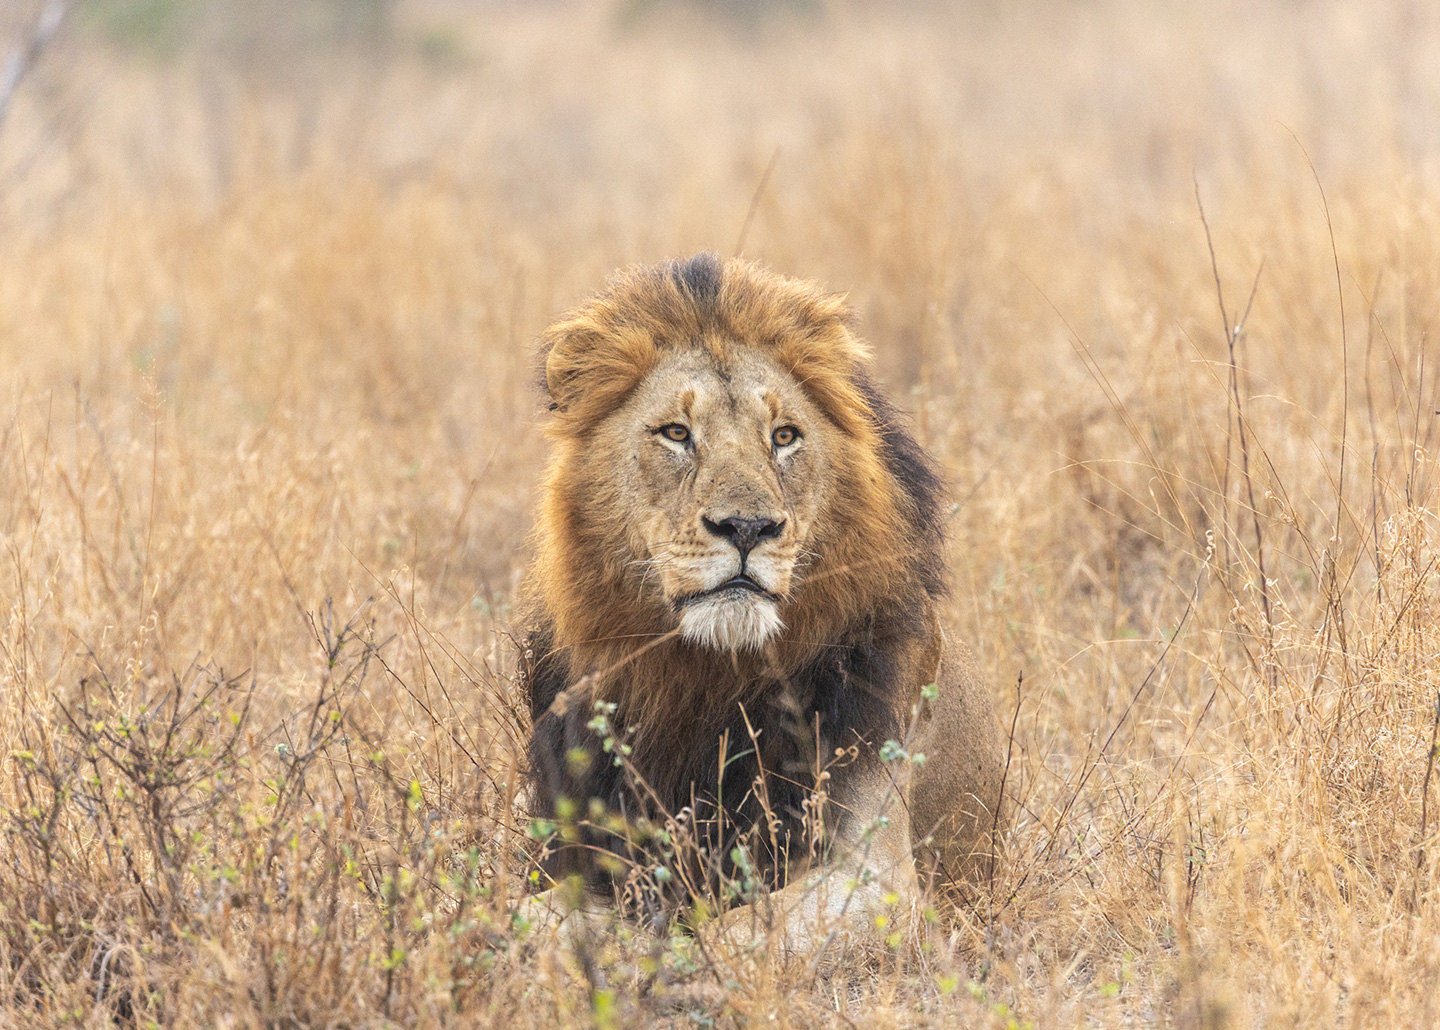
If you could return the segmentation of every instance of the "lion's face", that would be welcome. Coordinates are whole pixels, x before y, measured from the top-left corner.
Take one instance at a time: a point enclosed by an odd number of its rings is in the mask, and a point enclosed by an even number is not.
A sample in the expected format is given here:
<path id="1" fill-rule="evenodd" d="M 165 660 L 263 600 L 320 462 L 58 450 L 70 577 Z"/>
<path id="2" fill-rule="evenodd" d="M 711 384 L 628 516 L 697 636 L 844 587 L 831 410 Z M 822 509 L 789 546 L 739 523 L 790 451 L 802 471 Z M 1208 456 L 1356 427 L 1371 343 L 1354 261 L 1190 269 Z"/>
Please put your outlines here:
<path id="1" fill-rule="evenodd" d="M 817 513 L 824 510 L 829 454 L 838 433 L 788 372 L 752 348 L 730 348 L 721 359 L 710 349 L 697 347 L 670 352 L 644 377 L 622 407 L 597 426 L 594 451 L 612 460 L 607 506 L 630 513 L 626 532 L 633 580 L 642 591 L 656 591 L 676 616 L 682 636 L 696 645 L 730 651 L 758 649 L 784 628 L 785 605 L 803 566 Z"/>
<path id="2" fill-rule="evenodd" d="M 602 673 L 615 697 L 645 678 L 633 661 L 675 670 L 717 651 L 731 662 L 702 661 L 709 685 L 727 664 L 742 683 L 759 669 L 786 671 L 826 648 L 831 635 L 861 624 L 906 590 L 938 591 L 926 569 L 939 567 L 933 479 L 923 458 L 868 383 L 869 351 L 849 330 L 843 298 L 741 261 L 701 255 L 687 262 L 622 270 L 603 291 L 549 327 L 541 341 L 552 450 L 542 494 L 532 581 L 554 649 L 577 674 Z M 632 702 L 655 715 L 668 695 L 636 689 Z"/>

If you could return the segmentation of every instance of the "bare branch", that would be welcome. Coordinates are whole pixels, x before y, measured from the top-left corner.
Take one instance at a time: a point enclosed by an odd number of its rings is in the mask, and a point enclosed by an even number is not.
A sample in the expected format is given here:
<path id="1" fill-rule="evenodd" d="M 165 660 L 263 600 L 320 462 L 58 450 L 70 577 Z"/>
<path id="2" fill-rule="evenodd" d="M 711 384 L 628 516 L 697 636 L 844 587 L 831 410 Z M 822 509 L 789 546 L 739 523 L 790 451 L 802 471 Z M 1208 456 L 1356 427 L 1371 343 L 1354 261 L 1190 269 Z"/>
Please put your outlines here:
<path id="1" fill-rule="evenodd" d="M 66 12 L 68 0 L 47 0 L 27 41 L 19 45 L 10 53 L 0 74 L 0 127 L 4 122 L 12 99 L 21 81 L 55 35 Z"/>

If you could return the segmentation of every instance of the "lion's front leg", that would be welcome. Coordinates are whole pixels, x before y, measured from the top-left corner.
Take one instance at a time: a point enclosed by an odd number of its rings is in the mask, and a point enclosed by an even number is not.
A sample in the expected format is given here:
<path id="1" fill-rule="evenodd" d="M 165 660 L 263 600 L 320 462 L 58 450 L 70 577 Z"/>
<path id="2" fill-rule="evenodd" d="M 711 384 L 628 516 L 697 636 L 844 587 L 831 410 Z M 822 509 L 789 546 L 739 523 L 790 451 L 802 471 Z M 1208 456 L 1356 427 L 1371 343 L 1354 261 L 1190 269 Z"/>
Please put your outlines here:
<path id="1" fill-rule="evenodd" d="M 560 884 L 542 892 L 522 898 L 511 911 L 512 928 L 526 938 L 540 940 L 554 938 L 563 944 L 572 945 L 582 939 L 594 938 L 612 924 L 614 919 L 613 909 L 589 895 L 578 882 Z"/>
<path id="2" fill-rule="evenodd" d="M 727 912 L 719 921 L 718 934 L 727 944 L 748 949 L 766 941 L 779 944 L 787 953 L 799 954 L 838 944 L 876 948 L 896 946 L 919 925 L 921 897 L 912 852 L 904 783 L 892 780 L 892 770 L 883 767 L 851 779 L 839 801 L 846 811 L 836 830 L 828 861 L 759 901 Z"/>

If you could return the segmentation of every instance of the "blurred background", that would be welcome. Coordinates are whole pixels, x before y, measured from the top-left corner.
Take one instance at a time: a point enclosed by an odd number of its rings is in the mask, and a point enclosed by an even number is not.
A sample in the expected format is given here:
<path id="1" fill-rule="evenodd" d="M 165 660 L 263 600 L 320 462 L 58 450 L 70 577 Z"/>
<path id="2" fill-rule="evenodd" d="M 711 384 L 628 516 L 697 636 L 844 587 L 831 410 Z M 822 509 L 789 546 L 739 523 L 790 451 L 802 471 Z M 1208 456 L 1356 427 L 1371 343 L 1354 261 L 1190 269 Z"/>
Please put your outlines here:
<path id="1" fill-rule="evenodd" d="M 1428 0 L 9 0 L 0 6 L 0 754 L 8 755 L 2 808 L 54 799 L 57 822 L 7 823 L 6 896 L 41 900 L 0 917 L 5 996 L 99 1005 L 101 957 L 122 943 L 200 1026 L 418 1025 L 438 996 L 447 1006 L 528 1004 L 536 1026 L 601 1020 L 598 995 L 438 912 L 465 913 L 444 879 L 471 845 L 468 889 L 492 904 L 496 870 L 513 869 L 506 793 L 525 717 L 511 677 L 514 604 L 544 454 L 532 342 L 548 322 L 630 263 L 702 251 L 744 255 L 848 293 L 887 387 L 946 471 L 953 497 L 951 625 L 975 647 L 1013 721 L 1014 866 L 984 904 L 945 910 L 946 949 L 914 968 L 835 994 L 811 981 L 735 980 L 700 1009 L 837 1026 L 847 998 L 941 1025 L 1434 1025 L 1439 893 L 1425 858 L 1435 830 L 1436 635 L 1433 334 L 1440 321 L 1440 6 Z M 373 757 L 313 753 L 338 768 L 303 804 L 344 821 L 346 861 L 362 871 L 315 887 L 352 920 L 329 953 L 330 919 L 278 888 L 270 857 L 293 853 L 262 817 L 273 782 L 238 772 L 224 800 L 177 799 L 173 827 L 147 836 L 151 809 L 136 807 L 128 840 L 207 841 L 193 868 L 155 844 L 146 888 L 118 851 L 92 866 L 93 811 L 33 756 L 70 754 L 50 734 L 86 683 L 108 683 L 114 712 L 205 669 L 248 670 L 251 751 L 224 752 L 284 780 L 291 752 L 276 749 L 339 675 L 317 611 L 370 624 L 385 674 L 356 672 L 337 720 Z M 318 884 L 335 869 L 336 821 L 294 838 Z M 635 966 L 612 967 L 624 1019 L 660 1018 Z M 233 897 L 270 899 L 230 942 Z M 75 834 L 72 866 L 55 857 L 51 831 Z"/>
<path id="2" fill-rule="evenodd" d="M 0 273 L 0 354 L 32 392 L 74 387 L 120 397 L 152 391 L 187 428 L 228 437 L 259 412 L 321 406 L 435 423 L 460 465 L 520 453 L 533 466 L 527 348 L 540 328 L 619 265 L 710 249 L 749 256 L 850 292 L 889 385 L 902 394 L 942 371 L 968 426 L 961 449 L 1019 414 L 1073 436 L 1088 417 L 1069 390 L 1085 366 L 1050 354 L 1063 314 L 1091 347 L 1127 349 L 1125 323 L 1148 319 L 1214 339 L 1213 288 L 1194 196 L 1199 184 L 1232 294 L 1243 294 L 1261 257 L 1292 253 L 1320 215 L 1306 156 L 1330 189 L 1430 189 L 1440 151 L 1440 11 L 1421 1 L 1228 0 L 1178 5 L 1131 0 L 865 4 L 828 0 L 108 0 L 14 0 L 4 6 L 0 46 L 22 55 L 49 13 L 62 18 L 17 83 L 0 130 L 0 219 L 10 268 Z M 1343 207 L 1335 211 L 1340 247 L 1404 231 L 1387 210 L 1379 224 Z M 491 574 L 518 545 L 518 498 L 489 497 L 502 510 Z M 1329 244 L 1302 257 L 1323 273 Z M 1062 409 L 1035 403 L 1059 383 Z"/>
<path id="3" fill-rule="evenodd" d="M 1193 173 L 1224 174 L 1266 147 L 1281 125 L 1304 139 L 1322 170 L 1387 159 L 1430 162 L 1440 133 L 1434 72 L 1435 13 L 1431 4 L 1394 0 L 1365 5 L 1273 0 L 1214 0 L 1181 6 L 1127 0 L 862 4 L 831 0 L 542 0 L 532 3 L 470 0 L 12 0 L 3 11 L 6 46 L 23 47 L 47 8 L 63 22 L 19 91 L 5 134 L 7 201 L 51 200 L 47 213 L 95 204 L 105 190 L 161 188 L 214 204 L 259 176 L 348 171 L 377 177 L 391 188 L 445 174 L 457 192 L 504 189 L 506 199 L 559 215 L 555 203 L 583 206 L 596 190 L 616 205 L 640 202 L 683 179 L 713 190 L 712 205 L 735 200 L 723 191 L 780 147 L 793 153 L 773 185 L 797 191 L 829 185 L 817 161 L 853 142 L 860 126 L 889 125 L 895 142 L 929 131 L 990 190 L 1039 163 L 1061 175 L 1072 150 L 1107 162 L 1123 207 Z M 640 221 L 634 209 L 616 207 L 616 220 Z"/>

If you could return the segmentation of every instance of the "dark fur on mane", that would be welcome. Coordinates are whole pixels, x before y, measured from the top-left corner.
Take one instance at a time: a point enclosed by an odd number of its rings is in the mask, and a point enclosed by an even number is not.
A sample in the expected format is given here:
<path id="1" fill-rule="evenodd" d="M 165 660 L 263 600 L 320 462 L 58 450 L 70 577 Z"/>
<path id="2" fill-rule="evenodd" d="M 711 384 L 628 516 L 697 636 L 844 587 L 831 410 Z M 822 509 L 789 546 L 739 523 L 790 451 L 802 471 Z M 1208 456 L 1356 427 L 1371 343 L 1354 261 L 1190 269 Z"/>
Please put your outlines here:
<path id="1" fill-rule="evenodd" d="M 698 309 L 711 309 L 719 298 L 723 277 L 723 264 L 717 254 L 708 252 L 697 255 L 685 262 L 672 261 L 663 266 L 680 287 L 687 293 Z"/>
<path id="2" fill-rule="evenodd" d="M 867 374 L 857 375 L 857 385 L 873 413 L 881 435 L 884 463 L 910 503 L 906 515 L 921 546 L 911 567 L 932 599 L 938 599 L 948 594 L 945 553 L 947 514 L 943 509 L 946 492 L 945 484 L 934 464 L 909 432 L 904 416 L 879 390 Z"/>

